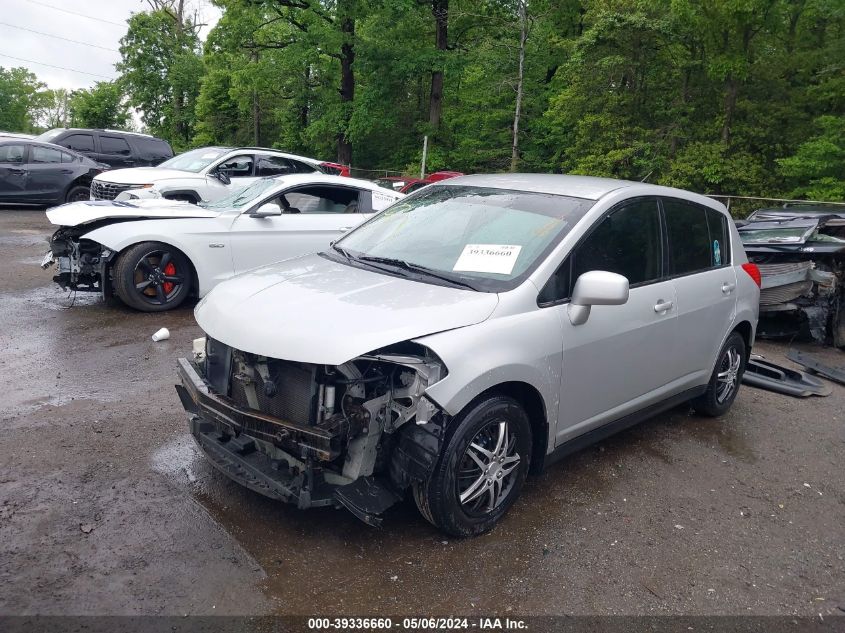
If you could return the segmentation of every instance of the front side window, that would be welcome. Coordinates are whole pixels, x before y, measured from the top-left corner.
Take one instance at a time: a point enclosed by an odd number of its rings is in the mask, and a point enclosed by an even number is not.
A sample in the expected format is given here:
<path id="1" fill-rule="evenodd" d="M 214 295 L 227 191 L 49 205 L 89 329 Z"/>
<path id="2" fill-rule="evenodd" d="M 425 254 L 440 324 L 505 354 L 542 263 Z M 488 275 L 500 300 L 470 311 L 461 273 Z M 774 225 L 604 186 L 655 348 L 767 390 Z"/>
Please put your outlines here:
<path id="1" fill-rule="evenodd" d="M 253 175 L 253 170 L 254 160 L 252 155 L 241 155 L 228 159 L 219 165 L 218 171 L 225 173 L 231 178 L 250 177 Z"/>
<path id="2" fill-rule="evenodd" d="M 59 150 L 42 146 L 32 145 L 31 163 L 43 164 L 48 163 L 61 163 L 63 153 Z"/>
<path id="3" fill-rule="evenodd" d="M 515 288 L 544 259 L 559 240 L 573 228 L 595 201 L 567 196 L 492 188 L 454 185 L 434 185 L 398 202 L 337 242 L 336 246 L 353 259 L 381 265 L 428 270 L 430 276 L 470 286 L 479 291 L 498 292 Z M 419 273 L 422 281 L 428 281 L 424 273 Z"/>
<path id="4" fill-rule="evenodd" d="M 8 144 L 6 145 L 0 145 L 0 163 L 10 163 L 17 164 L 23 162 L 25 154 L 25 146 L 16 144 Z"/>
<path id="5" fill-rule="evenodd" d="M 664 199 L 663 204 L 668 234 L 669 252 L 669 275 L 674 276 L 689 274 L 728 264 L 730 257 L 727 235 L 727 219 L 720 213 L 712 211 L 713 217 L 705 207 L 675 199 Z"/>
<path id="6" fill-rule="evenodd" d="M 260 179 L 245 187 L 237 190 L 227 196 L 212 202 L 202 202 L 198 205 L 208 209 L 224 211 L 222 210 L 235 209 L 242 210 L 249 208 L 258 203 L 260 199 L 266 195 L 271 195 L 269 191 L 280 184 L 269 178 Z"/>
<path id="7" fill-rule="evenodd" d="M 281 204 L 286 213 L 358 213 L 359 191 L 351 188 L 322 186 L 312 186 L 300 188 L 285 193 L 280 199 Z"/>
<path id="8" fill-rule="evenodd" d="M 131 154 L 131 150 L 126 140 L 121 138 L 100 135 L 101 152 L 105 154 L 129 155 Z"/>

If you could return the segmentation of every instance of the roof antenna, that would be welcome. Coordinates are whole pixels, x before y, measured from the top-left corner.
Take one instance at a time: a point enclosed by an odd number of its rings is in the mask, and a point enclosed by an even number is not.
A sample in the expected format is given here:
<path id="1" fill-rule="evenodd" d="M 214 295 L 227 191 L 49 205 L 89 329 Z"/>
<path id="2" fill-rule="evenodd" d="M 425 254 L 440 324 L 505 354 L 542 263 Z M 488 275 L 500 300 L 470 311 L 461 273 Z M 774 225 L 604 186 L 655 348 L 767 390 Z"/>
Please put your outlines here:
<path id="1" fill-rule="evenodd" d="M 651 175 L 652 175 L 654 170 L 652 170 L 643 178 L 642 178 L 641 182 L 646 182 Z"/>

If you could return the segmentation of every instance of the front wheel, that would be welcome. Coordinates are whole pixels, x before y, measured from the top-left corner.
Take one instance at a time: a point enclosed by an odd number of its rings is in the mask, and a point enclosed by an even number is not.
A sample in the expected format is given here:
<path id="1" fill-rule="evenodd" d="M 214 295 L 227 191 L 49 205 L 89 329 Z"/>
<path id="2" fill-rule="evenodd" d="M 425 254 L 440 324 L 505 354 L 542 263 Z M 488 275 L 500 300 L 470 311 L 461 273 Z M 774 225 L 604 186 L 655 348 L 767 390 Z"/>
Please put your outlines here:
<path id="1" fill-rule="evenodd" d="M 89 200 L 90 198 L 90 188 L 80 185 L 75 185 L 70 188 L 67 193 L 65 199 L 65 203 L 70 203 Z"/>
<path id="2" fill-rule="evenodd" d="M 190 292 L 192 279 L 190 263 L 183 253 L 169 245 L 157 242 L 145 242 L 131 247 L 119 256 L 114 268 L 114 286 L 116 294 L 127 305 L 144 312 L 153 312 L 170 310 L 180 305 L 187 297 Z"/>
<path id="3" fill-rule="evenodd" d="M 747 361 L 747 351 L 744 338 L 738 332 L 733 332 L 728 338 L 720 351 L 713 371 L 705 393 L 691 402 L 693 409 L 698 413 L 712 417 L 721 416 L 729 410 L 737 395 Z"/>
<path id="4" fill-rule="evenodd" d="M 531 456 L 531 430 L 529 420 L 521 405 L 511 398 L 496 396 L 481 401 L 453 420 L 454 430 L 446 444 L 438 464 L 428 480 L 414 485 L 414 498 L 423 516 L 436 526 L 451 535 L 463 537 L 477 535 L 492 529 L 516 500 L 525 481 Z"/>

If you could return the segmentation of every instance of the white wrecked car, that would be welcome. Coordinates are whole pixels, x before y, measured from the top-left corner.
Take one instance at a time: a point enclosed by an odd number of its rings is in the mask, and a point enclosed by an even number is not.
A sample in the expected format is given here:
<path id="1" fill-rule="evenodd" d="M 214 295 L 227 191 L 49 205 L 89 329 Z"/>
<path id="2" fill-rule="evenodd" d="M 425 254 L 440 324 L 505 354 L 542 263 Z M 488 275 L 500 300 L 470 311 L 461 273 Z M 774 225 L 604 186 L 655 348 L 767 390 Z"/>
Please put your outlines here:
<path id="1" fill-rule="evenodd" d="M 216 202 L 198 204 L 169 200 L 86 201 L 63 205 L 46 211 L 50 222 L 60 227 L 54 234 L 41 266 L 45 269 L 56 263 L 57 271 L 54 280 L 65 289 L 100 292 L 104 297 L 115 295 L 128 306 L 143 311 L 165 311 L 180 305 L 190 295 L 202 297 L 215 285 L 237 273 L 280 260 L 317 251 L 327 247 L 331 241 L 404 196 L 367 181 L 315 173 L 261 179 L 246 188 Z"/>

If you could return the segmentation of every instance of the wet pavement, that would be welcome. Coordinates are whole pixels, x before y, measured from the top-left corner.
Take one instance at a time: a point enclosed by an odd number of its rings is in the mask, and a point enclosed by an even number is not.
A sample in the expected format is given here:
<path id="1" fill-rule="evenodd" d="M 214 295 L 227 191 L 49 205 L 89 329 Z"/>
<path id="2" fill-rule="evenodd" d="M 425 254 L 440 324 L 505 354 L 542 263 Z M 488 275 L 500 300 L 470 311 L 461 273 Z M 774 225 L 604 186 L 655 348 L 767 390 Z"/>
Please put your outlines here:
<path id="1" fill-rule="evenodd" d="M 105 304 L 95 295 L 70 296 L 51 283 L 51 273 L 38 268 L 51 229 L 42 211 L 0 211 L 0 508 L 0 614 L 153 614 L 524 615 L 547 614 L 842 614 L 845 609 L 845 388 L 834 385 L 831 397 L 802 400 L 743 387 L 730 415 L 718 420 L 697 418 L 683 406 L 573 456 L 527 484 L 525 492 L 503 523 L 488 535 L 464 541 L 444 537 L 419 517 L 411 501 L 389 511 L 382 529 L 369 528 L 344 511 L 324 509 L 301 512 L 243 489 L 212 469 L 193 446 L 174 388 L 176 357 L 190 352 L 191 339 L 201 335 L 189 308 L 152 316 Z M 781 363 L 787 346 L 762 342 L 755 351 Z M 845 353 L 826 348 L 820 352 L 832 364 L 845 364 Z M 171 339 L 154 344 L 149 336 L 160 327 L 170 328 Z"/>

